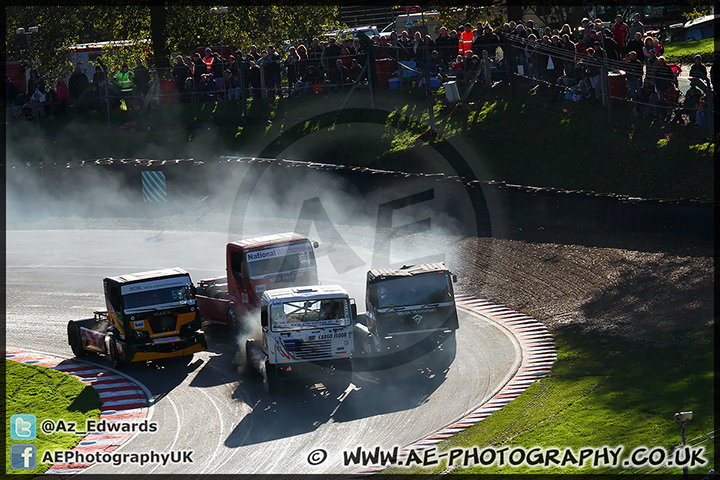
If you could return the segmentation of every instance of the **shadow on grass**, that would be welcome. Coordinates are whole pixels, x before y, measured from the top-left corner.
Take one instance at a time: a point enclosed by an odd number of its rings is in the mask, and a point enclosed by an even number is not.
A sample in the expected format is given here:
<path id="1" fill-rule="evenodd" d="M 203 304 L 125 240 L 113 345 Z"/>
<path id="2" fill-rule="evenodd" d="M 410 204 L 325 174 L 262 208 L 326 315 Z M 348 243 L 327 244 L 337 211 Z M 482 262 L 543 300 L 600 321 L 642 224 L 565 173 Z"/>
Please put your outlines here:
<path id="1" fill-rule="evenodd" d="M 86 386 L 77 396 L 67 408 L 70 411 L 87 412 L 91 410 L 100 408 L 101 403 L 97 392 L 92 386 Z"/>
<path id="2" fill-rule="evenodd" d="M 587 376 L 600 376 L 604 378 L 592 395 L 590 415 L 584 423 L 606 431 L 608 441 L 629 445 L 658 445 L 668 447 L 679 442 L 679 429 L 672 419 L 675 412 L 689 410 L 695 411 L 690 437 L 714 430 L 714 340 L 712 259 L 680 258 L 673 262 L 664 261 L 660 255 L 656 261 L 642 263 L 631 260 L 615 261 L 619 279 L 585 303 L 581 310 L 588 323 L 560 329 L 557 333 L 558 349 L 565 352 L 554 365 L 552 376 L 554 382 Z"/>
<path id="3" fill-rule="evenodd" d="M 533 385 L 521 396 L 482 422 L 452 437 L 438 446 L 439 451 L 446 451 L 455 446 L 472 447 L 507 446 L 572 448 L 576 452 L 582 447 L 624 446 L 624 459 L 634 447 L 663 447 L 668 451 L 681 440 L 679 428 L 673 420 L 674 412 L 692 410 L 695 415 L 686 432 L 689 441 L 714 430 L 714 390 L 712 341 L 690 342 L 680 339 L 661 348 L 644 345 L 611 334 L 583 333 L 569 329 L 555 336 L 559 355 L 549 376 Z M 494 467 L 473 467 L 460 473 L 477 474 L 514 473 L 578 473 L 578 468 L 553 466 L 549 469 Z M 618 473 L 623 469 L 606 466 L 597 470 L 586 464 L 583 473 Z M 693 468 L 692 473 L 706 473 L 710 465 Z M 714 459 L 712 452 L 706 452 L 704 457 L 712 463 Z"/>

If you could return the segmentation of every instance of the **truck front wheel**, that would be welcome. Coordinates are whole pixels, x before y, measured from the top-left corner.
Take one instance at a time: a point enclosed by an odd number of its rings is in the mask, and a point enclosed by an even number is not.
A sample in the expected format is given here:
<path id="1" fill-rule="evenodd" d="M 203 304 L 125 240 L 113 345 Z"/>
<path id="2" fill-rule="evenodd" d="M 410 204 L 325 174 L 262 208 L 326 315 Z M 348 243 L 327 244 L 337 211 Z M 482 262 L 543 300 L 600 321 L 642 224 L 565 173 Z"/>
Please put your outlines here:
<path id="1" fill-rule="evenodd" d="M 231 332 L 235 333 L 239 333 L 240 325 L 240 318 L 239 314 L 237 310 L 234 306 L 230 306 L 228 310 L 227 317 L 227 325 Z"/>
<path id="2" fill-rule="evenodd" d="M 251 338 L 246 341 L 245 347 L 246 361 L 247 368 L 256 371 L 255 365 L 253 362 L 253 356 L 252 349 L 254 346 L 254 342 Z"/>
<path id="3" fill-rule="evenodd" d="M 87 351 L 83 348 L 82 344 L 82 340 L 79 327 L 78 325 L 71 321 L 68 324 L 68 337 L 69 343 L 73 353 L 77 357 L 82 357 L 87 355 Z"/>
<path id="4" fill-rule="evenodd" d="M 110 358 L 112 365 L 116 368 L 121 368 L 125 366 L 125 362 L 120 356 L 116 341 L 113 335 L 108 337 L 107 344 L 107 348 Z"/>

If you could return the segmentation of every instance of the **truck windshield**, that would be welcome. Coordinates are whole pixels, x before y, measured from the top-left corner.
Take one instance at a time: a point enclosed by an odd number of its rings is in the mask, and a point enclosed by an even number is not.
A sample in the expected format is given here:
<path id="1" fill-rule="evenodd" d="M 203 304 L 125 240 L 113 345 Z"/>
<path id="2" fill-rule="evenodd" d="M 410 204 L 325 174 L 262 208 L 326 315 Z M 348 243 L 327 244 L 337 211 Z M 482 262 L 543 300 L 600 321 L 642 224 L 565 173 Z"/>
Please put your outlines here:
<path id="1" fill-rule="evenodd" d="M 251 279 L 259 279 L 272 276 L 316 268 L 314 255 L 311 244 L 308 242 L 300 244 L 266 249 L 247 253 L 248 272 Z"/>
<path id="2" fill-rule="evenodd" d="M 128 310 L 146 308 L 150 307 L 155 308 L 162 308 L 172 305 L 193 303 L 189 284 L 175 287 L 148 290 L 124 295 L 124 305 L 126 312 Z"/>
<path id="3" fill-rule="evenodd" d="M 349 303 L 347 299 L 303 300 L 273 303 L 271 309 L 272 331 L 285 330 L 291 330 L 315 328 L 325 326 L 349 326 L 351 321 Z"/>
<path id="4" fill-rule="evenodd" d="M 449 302 L 453 300 L 452 284 L 448 275 L 444 273 L 433 273 L 404 277 L 389 278 L 370 284 L 369 289 L 370 302 L 380 308 L 387 308 L 403 306 L 420 306 L 429 304 Z"/>

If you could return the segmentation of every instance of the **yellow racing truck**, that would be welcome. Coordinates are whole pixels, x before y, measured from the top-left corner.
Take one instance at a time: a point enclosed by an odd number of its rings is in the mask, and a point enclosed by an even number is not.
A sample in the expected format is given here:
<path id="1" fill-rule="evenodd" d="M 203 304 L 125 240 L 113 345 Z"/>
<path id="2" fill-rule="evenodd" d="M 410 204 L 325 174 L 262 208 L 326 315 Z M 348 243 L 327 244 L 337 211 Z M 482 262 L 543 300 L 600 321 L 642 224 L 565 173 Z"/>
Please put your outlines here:
<path id="1" fill-rule="evenodd" d="M 127 363 L 185 356 L 207 349 L 206 339 L 201 329 L 201 322 L 195 298 L 195 289 L 188 272 L 178 267 L 106 278 L 103 281 L 107 311 L 96 311 L 93 318 L 70 321 L 67 326 L 68 342 L 75 356 L 81 357 L 90 352 L 108 355 L 114 367 L 122 367 Z"/>

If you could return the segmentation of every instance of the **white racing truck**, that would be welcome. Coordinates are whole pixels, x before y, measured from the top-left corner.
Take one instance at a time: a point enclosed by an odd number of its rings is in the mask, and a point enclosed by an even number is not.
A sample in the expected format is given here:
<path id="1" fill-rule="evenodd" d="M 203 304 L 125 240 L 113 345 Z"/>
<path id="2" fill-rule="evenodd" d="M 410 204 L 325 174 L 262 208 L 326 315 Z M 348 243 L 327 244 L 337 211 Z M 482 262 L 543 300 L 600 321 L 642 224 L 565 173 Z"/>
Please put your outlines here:
<path id="1" fill-rule="evenodd" d="M 357 313 L 355 302 L 342 287 L 331 285 L 283 288 L 265 291 L 262 296 L 260 317 L 262 338 L 246 340 L 246 352 L 248 364 L 266 377 L 268 388 L 271 394 L 280 393 L 287 379 L 318 379 L 324 382 L 332 377 L 344 386 L 349 382 L 352 374 L 353 326 Z"/>

